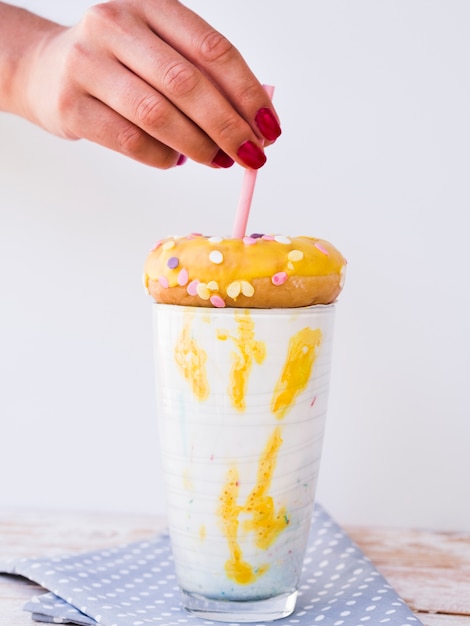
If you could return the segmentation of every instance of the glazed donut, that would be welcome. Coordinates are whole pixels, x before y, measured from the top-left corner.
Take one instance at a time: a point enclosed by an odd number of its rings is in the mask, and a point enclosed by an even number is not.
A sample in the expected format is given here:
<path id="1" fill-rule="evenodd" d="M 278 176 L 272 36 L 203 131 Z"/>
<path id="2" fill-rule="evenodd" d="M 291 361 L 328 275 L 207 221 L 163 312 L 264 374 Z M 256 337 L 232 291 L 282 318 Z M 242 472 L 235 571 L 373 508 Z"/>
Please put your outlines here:
<path id="1" fill-rule="evenodd" d="M 157 303 L 204 307 L 288 308 L 333 303 L 343 287 L 346 261 L 340 252 L 327 241 L 304 236 L 294 237 L 255 234 L 241 238 L 230 238 L 193 234 L 183 237 L 171 237 L 158 241 L 146 259 L 144 274 L 144 286 Z"/>

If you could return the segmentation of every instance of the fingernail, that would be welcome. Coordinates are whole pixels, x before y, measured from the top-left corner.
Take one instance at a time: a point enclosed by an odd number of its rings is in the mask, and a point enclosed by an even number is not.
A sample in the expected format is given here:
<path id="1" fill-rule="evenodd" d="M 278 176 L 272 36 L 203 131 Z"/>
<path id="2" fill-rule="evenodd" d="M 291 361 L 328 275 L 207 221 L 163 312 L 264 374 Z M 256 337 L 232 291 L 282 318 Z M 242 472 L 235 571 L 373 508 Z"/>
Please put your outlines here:
<path id="1" fill-rule="evenodd" d="M 180 154 L 180 155 L 177 161 L 176 166 L 180 166 L 187 162 L 187 158 L 184 154 Z"/>
<path id="2" fill-rule="evenodd" d="M 238 148 L 237 154 L 242 161 L 249 167 L 253 169 L 258 169 L 263 166 L 267 159 L 264 153 L 261 148 L 251 141 L 246 141 Z"/>
<path id="3" fill-rule="evenodd" d="M 212 164 L 222 168 L 229 168 L 234 164 L 234 160 L 222 150 L 219 149 L 212 162 Z"/>
<path id="4" fill-rule="evenodd" d="M 261 108 L 257 113 L 255 117 L 255 121 L 259 129 L 265 138 L 270 141 L 274 141 L 276 139 L 280 136 L 282 131 L 278 122 L 272 111 L 268 108 Z"/>

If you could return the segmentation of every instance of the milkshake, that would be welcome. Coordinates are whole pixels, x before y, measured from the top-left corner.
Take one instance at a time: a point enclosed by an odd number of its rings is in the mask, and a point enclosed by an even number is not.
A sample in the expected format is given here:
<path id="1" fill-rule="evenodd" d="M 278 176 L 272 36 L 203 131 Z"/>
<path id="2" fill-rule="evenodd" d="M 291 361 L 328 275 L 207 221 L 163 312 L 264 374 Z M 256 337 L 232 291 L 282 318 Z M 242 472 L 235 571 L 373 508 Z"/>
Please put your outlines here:
<path id="1" fill-rule="evenodd" d="M 273 620 L 290 615 L 294 609 L 315 496 L 326 414 L 333 331 L 334 301 L 343 284 L 345 260 L 330 244 L 307 238 L 253 238 L 249 241 L 193 236 L 160 241 L 147 260 L 145 282 L 157 302 L 153 304 L 159 429 L 166 488 L 170 534 L 177 576 L 185 608 L 201 617 L 230 622 Z M 271 308 L 262 304 L 280 302 L 294 292 L 295 305 Z M 175 304 L 173 289 L 184 304 Z M 299 291 L 306 302 L 298 306 Z M 315 295 L 310 287 L 316 283 Z"/>

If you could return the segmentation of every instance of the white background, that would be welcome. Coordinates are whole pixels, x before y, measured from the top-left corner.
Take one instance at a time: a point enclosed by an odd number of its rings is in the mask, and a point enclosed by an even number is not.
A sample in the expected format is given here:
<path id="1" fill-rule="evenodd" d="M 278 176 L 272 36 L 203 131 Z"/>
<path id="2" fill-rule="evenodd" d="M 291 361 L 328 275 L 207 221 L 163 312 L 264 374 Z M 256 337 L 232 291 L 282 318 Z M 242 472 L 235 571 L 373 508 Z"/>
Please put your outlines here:
<path id="1" fill-rule="evenodd" d="M 470 348 L 468 266 L 469 262 L 470 156 L 470 4 L 464 0 L 306 1 L 261 0 L 236 2 L 192 0 L 189 4 L 234 41 L 262 81 L 276 85 L 275 102 L 283 124 L 283 136 L 269 151 L 269 163 L 259 173 L 249 230 L 326 237 L 341 249 L 349 261 L 346 286 L 338 304 L 328 426 L 318 497 L 339 522 L 470 530 Z M 192 163 L 168 172 L 150 169 L 92 144 L 60 140 L 16 117 L 0 114 L 0 505 L 161 513 L 164 509 L 155 417 L 150 299 L 144 295 L 140 276 L 147 251 L 160 236 L 195 231 L 217 234 L 230 233 L 243 170 L 214 171 Z M 74 23 L 88 6 L 88 1 L 29 0 L 28 7 L 63 23 Z"/>

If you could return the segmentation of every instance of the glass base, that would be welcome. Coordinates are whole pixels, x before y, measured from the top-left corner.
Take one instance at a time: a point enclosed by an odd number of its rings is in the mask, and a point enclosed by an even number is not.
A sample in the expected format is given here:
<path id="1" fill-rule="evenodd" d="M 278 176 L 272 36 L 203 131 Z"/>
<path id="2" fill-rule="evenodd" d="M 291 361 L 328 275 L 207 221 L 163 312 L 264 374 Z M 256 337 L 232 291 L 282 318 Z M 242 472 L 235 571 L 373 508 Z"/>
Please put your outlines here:
<path id="1" fill-rule="evenodd" d="M 251 622 L 271 621 L 283 618 L 292 614 L 295 608 L 298 593 L 297 590 L 270 598 L 254 601 L 227 601 L 210 599 L 198 594 L 182 591 L 182 602 L 185 609 L 194 615 L 198 617 L 215 621 L 244 623 Z"/>

